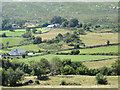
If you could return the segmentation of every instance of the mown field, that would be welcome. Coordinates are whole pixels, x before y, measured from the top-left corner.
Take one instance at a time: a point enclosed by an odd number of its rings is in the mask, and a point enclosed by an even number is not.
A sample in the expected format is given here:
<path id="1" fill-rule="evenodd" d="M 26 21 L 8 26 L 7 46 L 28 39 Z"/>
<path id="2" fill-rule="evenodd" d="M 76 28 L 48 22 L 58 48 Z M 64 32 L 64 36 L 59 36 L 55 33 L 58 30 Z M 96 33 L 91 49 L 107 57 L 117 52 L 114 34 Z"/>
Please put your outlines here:
<path id="1" fill-rule="evenodd" d="M 71 31 L 64 29 L 53 29 L 55 30 L 51 30 L 49 33 L 45 33 L 36 35 L 34 36 L 39 36 L 43 38 L 44 39 L 52 39 L 59 34 L 59 33 L 64 34 Z"/>
<path id="2" fill-rule="evenodd" d="M 81 35 L 80 37 L 82 41 L 87 45 L 85 46 L 91 46 L 98 45 L 102 45 L 106 44 L 106 41 L 109 40 L 111 44 L 112 43 L 118 43 L 118 33 L 87 33 L 87 35 Z"/>
<path id="3" fill-rule="evenodd" d="M 1 43 L 0 41 L 1 44 L 2 42 L 5 46 L 7 42 L 9 42 L 9 46 L 18 45 L 20 45 L 20 42 L 25 39 L 22 37 L 4 37 L 0 38 Z"/>
<path id="4" fill-rule="evenodd" d="M 41 48 L 37 45 L 32 44 L 23 46 L 16 47 L 8 48 L 9 50 L 16 49 L 22 49 L 26 51 L 35 51 L 42 50 L 44 49 L 39 49 Z"/>
<path id="5" fill-rule="evenodd" d="M 90 48 L 82 49 L 78 49 L 80 50 L 80 54 L 85 54 L 98 53 L 118 53 L 119 49 L 119 47 L 118 49 L 119 45 L 114 45 L 116 46 L 106 46 L 102 47 Z M 62 51 L 60 52 L 67 53 L 69 52 L 70 54 L 71 50 L 65 50 L 67 51 Z"/>
<path id="6" fill-rule="evenodd" d="M 76 62 L 83 61 L 96 60 L 105 59 L 112 58 L 116 58 L 119 56 L 109 56 L 95 55 L 60 55 L 48 54 L 50 55 L 38 56 L 24 59 L 18 59 L 23 62 L 34 61 L 38 61 L 42 58 L 45 58 L 49 60 L 49 61 L 55 57 L 58 57 L 62 59 L 62 60 L 67 59 L 71 59 L 71 61 Z"/>

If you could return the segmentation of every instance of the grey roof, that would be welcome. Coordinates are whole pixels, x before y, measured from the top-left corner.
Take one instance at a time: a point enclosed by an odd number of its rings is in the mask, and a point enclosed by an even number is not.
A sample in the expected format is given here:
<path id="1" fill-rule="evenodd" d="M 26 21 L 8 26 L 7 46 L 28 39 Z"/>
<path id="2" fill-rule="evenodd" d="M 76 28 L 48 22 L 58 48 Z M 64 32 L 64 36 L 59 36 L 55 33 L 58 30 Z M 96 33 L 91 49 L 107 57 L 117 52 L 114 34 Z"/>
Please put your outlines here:
<path id="1" fill-rule="evenodd" d="M 25 51 L 21 49 L 12 49 L 14 50 L 10 50 L 12 51 L 8 54 L 13 55 L 21 55 L 26 52 L 27 51 Z"/>

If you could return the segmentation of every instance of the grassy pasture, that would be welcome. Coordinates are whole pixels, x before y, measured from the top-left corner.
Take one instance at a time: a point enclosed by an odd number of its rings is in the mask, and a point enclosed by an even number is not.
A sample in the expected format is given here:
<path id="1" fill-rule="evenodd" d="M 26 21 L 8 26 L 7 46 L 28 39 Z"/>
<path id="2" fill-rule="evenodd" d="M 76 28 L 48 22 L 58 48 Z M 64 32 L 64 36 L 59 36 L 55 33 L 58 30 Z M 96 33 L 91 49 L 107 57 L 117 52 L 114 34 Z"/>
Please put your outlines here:
<path id="1" fill-rule="evenodd" d="M 0 42 L 4 44 L 5 46 L 7 42 L 9 42 L 9 46 L 15 45 L 19 45 L 21 40 L 25 39 L 21 37 L 2 37 L 1 39 L 0 37 Z"/>
<path id="2" fill-rule="evenodd" d="M 118 51 L 119 47 L 118 49 L 119 46 L 117 44 L 116 46 L 112 46 L 102 47 L 93 48 L 83 49 L 78 49 L 80 50 L 80 54 L 85 54 L 98 53 L 117 53 L 119 50 Z M 62 51 L 60 52 L 66 53 L 71 52 L 71 50 L 67 50 L 69 51 Z"/>
<path id="3" fill-rule="evenodd" d="M 52 58 L 57 57 L 61 58 L 62 60 L 65 59 L 70 59 L 75 62 L 79 61 L 83 61 L 96 60 L 104 59 L 113 58 L 117 58 L 117 56 L 108 56 L 94 55 L 54 55 L 50 54 L 48 55 L 40 56 L 23 59 L 20 59 L 20 61 L 24 62 L 33 61 L 37 61 L 41 59 L 41 58 L 45 58 L 49 60 L 49 62 Z"/>
<path id="4" fill-rule="evenodd" d="M 22 88 L 118 88 L 118 76 L 106 76 L 108 81 L 108 83 L 111 83 L 108 85 L 97 85 L 96 82 L 95 76 L 80 75 L 59 75 L 55 76 L 50 76 L 49 79 L 44 81 L 45 80 L 40 80 L 40 83 L 43 84 L 51 84 L 49 85 L 30 85 L 19 87 Z M 63 80 L 67 82 L 68 83 L 78 83 L 82 84 L 78 86 L 77 84 L 77 86 L 73 85 L 64 86 L 60 86 L 61 81 L 63 81 Z M 35 80 L 36 76 L 26 76 L 24 80 L 25 81 L 27 81 L 31 79 L 31 80 Z"/>
<path id="5" fill-rule="evenodd" d="M 2 31 L 0 31 L 0 34 L 6 33 L 6 36 L 22 36 L 20 35 L 24 34 L 25 30 L 23 29 L 18 29 L 16 30 L 14 31 L 16 32 L 12 32 L 8 30 Z"/>
<path id="6" fill-rule="evenodd" d="M 106 41 L 109 40 L 110 40 L 110 43 L 118 43 L 118 33 L 87 33 L 87 35 L 80 35 L 81 40 L 87 45 L 85 46 L 91 46 L 98 45 L 102 45 L 106 44 Z"/>
<path id="7" fill-rule="evenodd" d="M 40 46 L 37 45 L 32 44 L 28 45 L 22 46 L 10 48 L 8 49 L 22 49 L 28 51 L 34 51 L 43 50 L 45 50 L 38 47 Z"/>
<path id="8" fill-rule="evenodd" d="M 96 68 L 107 67 L 111 67 L 111 64 L 115 62 L 117 59 L 108 59 L 110 60 L 101 61 L 89 62 L 83 62 L 83 64 L 87 66 L 89 68 Z"/>
<path id="9" fill-rule="evenodd" d="M 0 50 L 0 53 L 9 53 L 11 51 L 5 50 Z"/>
<path id="10" fill-rule="evenodd" d="M 45 33 L 36 35 L 34 36 L 39 36 L 43 38 L 44 39 L 51 39 L 55 37 L 56 36 L 58 35 L 56 34 L 62 33 L 60 34 L 64 34 L 71 31 L 63 29 L 54 29 L 55 30 L 51 30 L 49 33 Z"/>

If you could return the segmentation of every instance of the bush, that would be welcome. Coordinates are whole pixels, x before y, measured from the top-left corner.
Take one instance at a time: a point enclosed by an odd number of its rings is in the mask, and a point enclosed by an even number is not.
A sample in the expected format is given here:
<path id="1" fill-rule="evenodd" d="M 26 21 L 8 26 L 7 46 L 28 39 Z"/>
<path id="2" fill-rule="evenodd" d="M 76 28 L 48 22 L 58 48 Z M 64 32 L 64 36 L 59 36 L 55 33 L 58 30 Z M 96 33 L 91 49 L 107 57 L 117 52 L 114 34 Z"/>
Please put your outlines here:
<path id="1" fill-rule="evenodd" d="M 115 75 L 120 75 L 120 60 L 116 60 L 116 62 L 112 64 L 112 69 L 113 73 L 117 74 Z"/>
<path id="2" fill-rule="evenodd" d="M 40 84 L 39 80 L 35 80 L 36 85 L 37 84 Z"/>
<path id="3" fill-rule="evenodd" d="M 77 55 L 81 52 L 78 50 L 72 50 L 71 53 L 71 55 Z"/>
<path id="4" fill-rule="evenodd" d="M 104 76 L 100 73 L 99 72 L 96 76 L 97 84 L 105 84 L 106 85 L 107 84 L 107 80 L 105 76 Z"/>
<path id="5" fill-rule="evenodd" d="M 62 80 L 60 85 L 66 85 L 66 83 L 63 79 L 63 82 Z"/>
<path id="6" fill-rule="evenodd" d="M 24 74 L 24 72 L 18 68 L 15 70 L 11 69 L 13 68 L 8 68 L 7 70 L 3 69 L 2 74 L 2 85 L 7 86 L 16 86 L 19 82 L 20 81 L 21 81 Z"/>
<path id="7" fill-rule="evenodd" d="M 62 74 L 67 75 L 75 74 L 75 72 L 74 68 L 69 65 L 65 65 L 61 71 L 62 71 Z"/>
<path id="8" fill-rule="evenodd" d="M 22 54 L 22 58 L 25 58 L 26 56 L 26 54 Z"/>
<path id="9" fill-rule="evenodd" d="M 111 68 L 106 67 L 102 67 L 101 69 L 100 67 L 100 73 L 104 75 L 111 75 L 112 71 Z"/>

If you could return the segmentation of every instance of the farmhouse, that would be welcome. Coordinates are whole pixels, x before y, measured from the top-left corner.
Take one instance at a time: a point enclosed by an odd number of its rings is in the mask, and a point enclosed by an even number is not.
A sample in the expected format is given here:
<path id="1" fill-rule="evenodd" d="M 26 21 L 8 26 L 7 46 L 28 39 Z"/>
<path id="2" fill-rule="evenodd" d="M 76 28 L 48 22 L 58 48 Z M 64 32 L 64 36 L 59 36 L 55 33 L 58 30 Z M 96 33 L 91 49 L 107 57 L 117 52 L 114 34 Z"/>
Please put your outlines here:
<path id="1" fill-rule="evenodd" d="M 12 28 L 15 28 L 19 26 L 16 24 L 12 24 Z"/>
<path id="2" fill-rule="evenodd" d="M 8 54 L 11 55 L 15 56 L 16 54 L 16 56 L 21 55 L 26 52 L 27 51 L 25 51 L 21 49 L 12 49 L 14 50 L 10 50 L 12 51 Z"/>
<path id="3" fill-rule="evenodd" d="M 59 28 L 60 26 L 60 24 L 51 24 L 53 25 L 48 25 L 47 28 L 54 29 L 55 28 Z"/>

